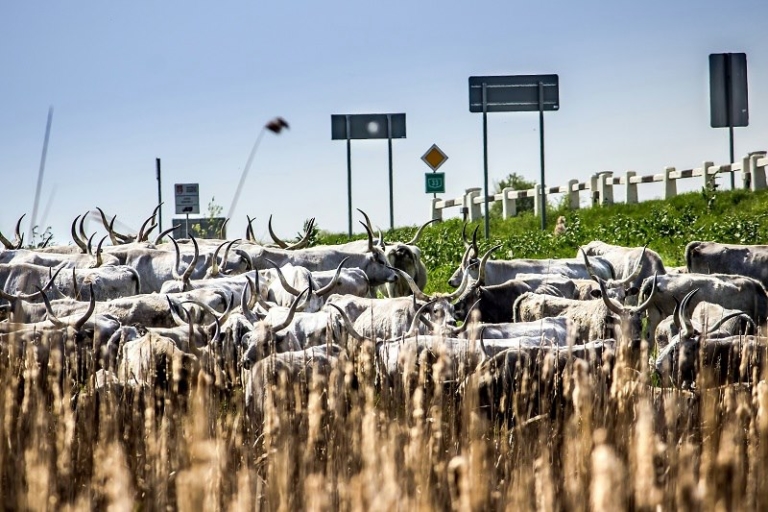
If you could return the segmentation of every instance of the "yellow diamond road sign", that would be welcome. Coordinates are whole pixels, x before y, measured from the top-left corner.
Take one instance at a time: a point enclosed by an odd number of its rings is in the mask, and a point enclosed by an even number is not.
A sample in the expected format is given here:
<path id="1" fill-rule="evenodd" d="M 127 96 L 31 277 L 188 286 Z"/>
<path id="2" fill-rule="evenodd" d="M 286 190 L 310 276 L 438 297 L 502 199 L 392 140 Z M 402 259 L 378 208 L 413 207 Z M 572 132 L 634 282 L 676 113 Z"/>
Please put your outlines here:
<path id="1" fill-rule="evenodd" d="M 436 144 L 433 144 L 428 150 L 421 158 L 433 171 L 436 171 L 441 165 L 447 161 L 448 157 Z"/>

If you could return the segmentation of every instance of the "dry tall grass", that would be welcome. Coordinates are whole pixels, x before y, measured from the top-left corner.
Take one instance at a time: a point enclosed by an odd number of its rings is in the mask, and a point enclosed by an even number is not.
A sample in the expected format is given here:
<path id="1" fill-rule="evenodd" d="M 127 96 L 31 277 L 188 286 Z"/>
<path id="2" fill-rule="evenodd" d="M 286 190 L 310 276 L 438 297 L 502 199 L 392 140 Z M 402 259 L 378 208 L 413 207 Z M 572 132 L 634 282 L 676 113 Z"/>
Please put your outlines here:
<path id="1" fill-rule="evenodd" d="M 316 372 L 309 382 L 276 375 L 265 396 L 261 415 L 245 409 L 242 390 L 221 391 L 201 372 L 185 387 L 178 371 L 168 386 L 97 385 L 92 364 L 79 365 L 54 350 L 47 368 L 37 369 L 33 347 L 15 348 L 12 342 L 3 353 L 0 368 L 0 439 L 0 504 L 12 510 L 372 510 L 768 510 L 768 385 L 732 386 L 693 393 L 651 387 L 645 355 L 620 353 L 600 366 L 572 359 L 562 368 L 550 365 L 542 377 L 516 376 L 515 391 L 504 394 L 491 415 L 470 383 L 459 392 L 459 382 L 438 385 L 450 362 L 439 350 L 410 363 L 415 373 L 392 388 L 377 386 L 374 346 L 366 344 L 350 349 L 349 358 L 325 376 Z"/>

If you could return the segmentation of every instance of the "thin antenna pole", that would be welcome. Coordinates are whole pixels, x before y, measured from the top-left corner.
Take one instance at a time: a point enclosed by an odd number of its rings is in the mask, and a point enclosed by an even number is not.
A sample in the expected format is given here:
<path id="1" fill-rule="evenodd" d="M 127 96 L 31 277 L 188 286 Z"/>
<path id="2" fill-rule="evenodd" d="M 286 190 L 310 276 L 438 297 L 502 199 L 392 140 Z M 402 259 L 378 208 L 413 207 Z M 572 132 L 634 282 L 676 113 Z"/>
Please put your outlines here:
<path id="1" fill-rule="evenodd" d="M 254 143 L 240 178 L 232 203 L 227 214 L 226 218 L 232 218 L 233 211 L 234 212 L 248 172 L 252 163 L 256 151 L 265 133 L 266 127 L 262 127 Z"/>
<path id="2" fill-rule="evenodd" d="M 37 214 L 44 173 L 45 165 L 53 115 L 53 107 L 51 104 L 48 111 L 47 122 L 44 140 L 39 169 L 35 195 L 32 214 L 30 220 L 30 224 L 28 232 L 28 238 L 31 242 L 34 227 L 36 226 Z"/>

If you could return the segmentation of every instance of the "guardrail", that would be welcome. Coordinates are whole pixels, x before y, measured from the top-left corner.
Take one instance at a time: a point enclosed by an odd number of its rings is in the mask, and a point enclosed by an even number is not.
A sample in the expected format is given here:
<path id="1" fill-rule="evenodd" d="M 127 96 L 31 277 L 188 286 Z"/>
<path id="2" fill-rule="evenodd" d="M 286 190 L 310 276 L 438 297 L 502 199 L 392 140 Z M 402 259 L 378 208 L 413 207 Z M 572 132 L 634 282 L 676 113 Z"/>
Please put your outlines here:
<path id="1" fill-rule="evenodd" d="M 624 185 L 626 192 L 626 204 L 638 203 L 638 185 L 648 183 L 664 183 L 664 199 L 668 199 L 677 195 L 677 179 L 700 178 L 703 187 L 713 186 L 716 175 L 742 171 L 742 188 L 755 191 L 767 188 L 766 173 L 768 166 L 768 158 L 765 151 L 751 153 L 737 162 L 720 165 L 707 161 L 697 168 L 682 170 L 678 170 L 674 167 L 666 167 L 662 173 L 640 176 L 634 171 L 628 171 L 622 176 L 614 176 L 613 171 L 600 172 L 593 175 L 588 182 L 580 182 L 574 179 L 562 186 L 546 187 L 546 197 L 556 194 L 567 194 L 569 209 L 580 209 L 580 192 L 590 191 L 590 206 L 614 204 L 614 185 Z M 454 207 L 466 208 L 467 220 L 472 221 L 482 218 L 482 206 L 485 201 L 480 187 L 466 189 L 462 197 L 451 199 L 432 198 L 430 204 L 431 219 L 443 219 L 443 210 Z M 517 213 L 516 200 L 528 197 L 534 197 L 534 212 L 538 217 L 540 210 L 541 184 L 534 188 L 526 190 L 503 189 L 500 193 L 488 196 L 489 203 L 502 201 L 502 218 L 514 217 Z"/>

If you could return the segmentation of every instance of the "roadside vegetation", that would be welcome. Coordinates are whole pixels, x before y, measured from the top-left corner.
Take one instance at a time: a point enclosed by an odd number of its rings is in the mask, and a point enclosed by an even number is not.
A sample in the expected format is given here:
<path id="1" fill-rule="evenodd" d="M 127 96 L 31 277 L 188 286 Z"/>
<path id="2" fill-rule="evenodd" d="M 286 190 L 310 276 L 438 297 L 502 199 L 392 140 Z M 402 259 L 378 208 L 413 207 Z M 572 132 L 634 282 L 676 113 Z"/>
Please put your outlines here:
<path id="1" fill-rule="evenodd" d="M 647 201 L 634 205 L 618 204 L 570 211 L 563 207 L 549 207 L 547 215 L 547 230 L 542 232 L 539 219 L 530 212 L 524 212 L 513 218 L 504 220 L 498 215 L 492 215 L 490 223 L 491 240 L 484 240 L 484 223 L 482 219 L 467 225 L 468 238 L 478 226 L 478 245 L 482 252 L 499 243 L 503 246 L 493 255 L 494 259 L 575 257 L 579 246 L 594 240 L 625 246 L 641 246 L 646 244 L 661 255 L 666 266 L 684 266 L 684 248 L 688 242 L 696 240 L 710 240 L 725 243 L 748 244 L 768 244 L 768 191 L 753 192 L 741 190 L 718 192 L 703 190 L 680 195 L 668 201 L 660 200 Z M 451 291 L 446 282 L 460 262 L 464 249 L 461 237 L 463 222 L 456 217 L 424 229 L 419 243 L 425 263 L 430 272 L 427 293 Z M 408 241 L 419 226 L 410 226 L 384 232 L 385 240 Z M 321 233 L 317 243 L 338 243 L 347 240 L 346 235 Z M 566 218 L 566 233 L 557 237 L 553 233 L 557 218 L 562 215 Z"/>

